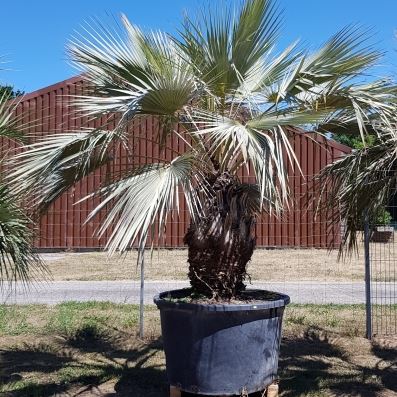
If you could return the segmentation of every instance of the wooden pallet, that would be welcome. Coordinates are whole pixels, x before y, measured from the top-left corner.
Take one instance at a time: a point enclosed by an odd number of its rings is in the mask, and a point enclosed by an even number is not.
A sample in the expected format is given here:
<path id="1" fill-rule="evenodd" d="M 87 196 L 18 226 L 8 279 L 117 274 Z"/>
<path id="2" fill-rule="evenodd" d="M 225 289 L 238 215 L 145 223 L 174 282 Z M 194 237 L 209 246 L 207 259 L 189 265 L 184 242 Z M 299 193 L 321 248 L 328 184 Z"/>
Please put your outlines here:
<path id="1" fill-rule="evenodd" d="M 278 397 L 279 395 L 279 385 L 276 383 L 270 385 L 263 391 L 262 396 L 263 397 Z M 172 386 L 170 386 L 170 397 L 182 397 L 182 392 L 179 388 Z M 245 396 L 248 397 L 248 395 Z"/>

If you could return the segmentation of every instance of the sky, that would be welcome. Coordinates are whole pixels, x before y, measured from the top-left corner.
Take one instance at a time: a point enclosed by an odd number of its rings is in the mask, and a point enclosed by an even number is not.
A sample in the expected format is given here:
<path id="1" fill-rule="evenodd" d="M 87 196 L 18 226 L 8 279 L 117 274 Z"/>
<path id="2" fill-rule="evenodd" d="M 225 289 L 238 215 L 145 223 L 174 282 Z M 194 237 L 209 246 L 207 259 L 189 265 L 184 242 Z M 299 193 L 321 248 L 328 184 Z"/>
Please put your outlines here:
<path id="1" fill-rule="evenodd" d="M 0 66 L 7 69 L 0 72 L 0 83 L 6 83 L 26 92 L 31 92 L 78 74 L 68 63 L 65 51 L 66 44 L 76 30 L 81 32 L 81 24 L 91 16 L 112 24 L 112 17 L 125 13 L 133 23 L 147 30 L 158 29 L 172 33 L 177 31 L 183 12 L 193 15 L 207 1 L 199 0 L 18 0 L 2 0 L 2 22 L 0 26 L 0 56 L 6 63 Z M 331 35 L 348 24 L 360 24 L 365 27 L 373 29 L 374 35 L 373 41 L 379 49 L 384 50 L 386 54 L 381 65 L 373 71 L 378 75 L 397 73 L 397 0 L 334 0 L 330 1 L 312 0 L 278 0 L 279 5 L 283 12 L 283 27 L 278 46 L 279 50 L 298 39 L 314 48 L 322 43 Z M 232 2 L 236 0 L 212 0 L 211 2 Z"/>

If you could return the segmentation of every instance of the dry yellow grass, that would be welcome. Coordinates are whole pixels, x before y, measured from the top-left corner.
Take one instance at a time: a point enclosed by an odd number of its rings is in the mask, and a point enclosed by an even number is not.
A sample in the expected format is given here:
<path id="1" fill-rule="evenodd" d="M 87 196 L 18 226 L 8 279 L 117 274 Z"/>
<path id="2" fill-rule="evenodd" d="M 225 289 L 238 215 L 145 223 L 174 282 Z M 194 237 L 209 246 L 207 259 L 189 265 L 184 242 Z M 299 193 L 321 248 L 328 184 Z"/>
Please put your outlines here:
<path id="1" fill-rule="evenodd" d="M 337 261 L 337 251 L 330 251 L 319 249 L 256 249 L 248 268 L 252 280 L 287 281 L 307 280 L 330 281 L 359 281 L 364 279 L 364 256 L 353 258 L 344 262 Z M 104 252 L 76 253 L 63 252 L 43 255 L 45 261 L 55 281 L 70 280 L 128 280 L 140 278 L 140 272 L 137 266 L 137 254 L 134 250 L 122 258 L 116 255 L 110 258 Z M 147 280 L 186 280 L 188 267 L 187 262 L 187 251 L 183 249 L 170 250 L 162 249 L 153 252 L 153 258 L 147 251 L 145 263 L 145 275 Z"/>

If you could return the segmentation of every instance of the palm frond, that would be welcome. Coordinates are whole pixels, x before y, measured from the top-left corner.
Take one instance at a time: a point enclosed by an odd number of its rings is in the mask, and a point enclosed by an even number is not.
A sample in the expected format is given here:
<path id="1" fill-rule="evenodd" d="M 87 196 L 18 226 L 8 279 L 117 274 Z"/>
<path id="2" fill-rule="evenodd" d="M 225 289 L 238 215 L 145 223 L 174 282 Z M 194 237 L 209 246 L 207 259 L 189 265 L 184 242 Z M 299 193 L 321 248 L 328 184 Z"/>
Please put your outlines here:
<path id="1" fill-rule="evenodd" d="M 334 108 L 336 112 L 331 112 L 325 122 L 318 126 L 319 130 L 333 133 L 345 132 L 348 128 L 351 134 L 357 133 L 365 142 L 365 135 L 369 133 L 376 134 L 382 134 L 383 130 L 379 127 L 386 123 L 391 128 L 389 120 L 395 119 L 397 86 L 392 82 L 388 80 L 379 80 L 370 83 L 345 86 L 338 84 L 328 86 L 318 94 L 313 93 L 299 98 L 302 102 L 306 106 L 320 110 L 326 108 Z"/>
<path id="2" fill-rule="evenodd" d="M 46 274 L 46 269 L 39 256 L 34 249 L 34 233 L 33 224 L 23 209 L 19 204 L 18 198 L 11 194 L 7 186 L 0 182 L 0 288 L 5 283 L 19 281 L 25 282 L 33 278 L 38 272 L 42 276 Z"/>
<path id="3" fill-rule="evenodd" d="M 249 127 L 261 130 L 266 130 L 281 126 L 307 127 L 311 130 L 316 125 L 322 122 L 332 110 L 332 108 L 318 110 L 314 109 L 301 109 L 292 107 L 276 110 L 268 110 L 257 115 L 246 123 Z"/>
<path id="4" fill-rule="evenodd" d="M 350 76 L 354 76 L 373 66 L 375 62 L 379 60 L 382 54 L 369 44 L 368 44 L 370 36 L 368 31 L 359 26 L 347 26 L 333 36 L 316 52 L 306 57 L 299 74 L 299 81 L 303 86 L 308 85 L 311 87 L 330 80 L 330 78 L 336 78 Z"/>
<path id="5" fill-rule="evenodd" d="M 279 54 L 274 57 L 271 50 L 255 62 L 247 71 L 244 75 L 240 74 L 237 69 L 236 71 L 240 84 L 233 95 L 235 97 L 244 99 L 260 106 L 265 104 L 274 102 L 275 96 L 274 86 L 285 76 L 287 71 L 291 68 L 296 67 L 296 63 L 302 56 L 302 52 L 297 50 L 298 41 L 289 46 Z"/>
<path id="6" fill-rule="evenodd" d="M 327 191 L 328 201 L 328 206 L 334 208 L 337 202 L 337 217 L 334 221 L 339 223 L 341 218 L 346 225 L 341 247 L 341 253 L 344 249 L 351 251 L 357 247 L 357 233 L 363 230 L 363 221 L 366 214 L 370 219 L 374 219 L 380 208 L 388 203 L 390 199 L 397 191 L 397 137 L 395 133 L 383 134 L 384 141 L 372 147 L 368 147 L 355 151 L 325 168 L 319 176 L 320 185 Z"/>
<path id="7" fill-rule="evenodd" d="M 93 23 L 87 27 L 87 37 L 76 37 L 70 44 L 68 50 L 74 64 L 84 72 L 85 79 L 96 89 L 92 93 L 76 98 L 75 103 L 85 114 L 97 116 L 110 113 L 121 113 L 121 123 L 128 121 L 137 114 L 168 116 L 173 115 L 192 99 L 196 88 L 196 83 L 189 64 L 182 57 L 179 49 L 168 36 L 160 32 L 146 35 L 133 25 L 123 16 L 122 20 L 124 29 L 120 32 L 115 29 L 103 27 L 100 23 Z"/>
<path id="8" fill-rule="evenodd" d="M 204 81 L 214 95 L 223 98 L 237 89 L 240 85 L 240 75 L 244 78 L 253 74 L 263 56 L 272 48 L 279 33 L 280 18 L 273 0 L 248 0 L 240 7 L 236 9 L 223 5 L 221 9 L 213 10 L 207 10 L 195 20 L 186 16 L 181 35 L 183 40 L 178 42 L 193 66 L 198 79 Z"/>
<path id="9" fill-rule="evenodd" d="M 284 156 L 278 144 L 274 139 L 271 132 L 266 134 L 255 128 L 250 128 L 236 120 L 202 111 L 197 111 L 194 115 L 195 123 L 205 122 L 205 127 L 191 131 L 192 135 L 202 136 L 207 141 L 209 150 L 209 157 L 214 158 L 220 164 L 221 170 L 233 169 L 233 166 L 239 167 L 242 164 L 252 164 L 260 187 L 261 197 L 261 202 L 266 200 L 269 207 L 274 207 L 278 210 L 287 197 L 287 191 L 286 176 L 284 172 Z M 281 185 L 275 185 L 272 178 L 277 178 Z"/>
<path id="10" fill-rule="evenodd" d="M 240 13 L 234 22 L 232 27 L 231 44 L 231 53 L 233 64 L 236 69 L 241 75 L 245 76 L 249 69 L 254 65 L 274 46 L 279 34 L 280 22 L 280 16 L 277 11 L 276 3 L 270 0 L 250 0 L 245 2 Z"/>
<path id="11" fill-rule="evenodd" d="M 171 212 L 179 210 L 179 192 L 182 191 L 186 200 L 190 213 L 194 217 L 200 214 L 200 202 L 197 189 L 201 184 L 201 190 L 204 179 L 197 158 L 189 154 L 185 154 L 168 163 L 163 163 L 146 165 L 133 170 L 120 180 L 109 185 L 83 199 L 87 199 L 99 194 L 104 200 L 97 206 L 89 216 L 88 220 L 92 218 L 110 203 L 111 208 L 97 233 L 101 236 L 107 229 L 112 228 L 112 232 L 106 246 L 112 254 L 115 250 L 124 251 L 135 241 L 145 239 L 148 233 L 152 232 L 152 237 L 155 237 L 153 228 L 157 219 L 159 234 L 163 234 L 167 218 Z"/>
<path id="12" fill-rule="evenodd" d="M 15 112 L 18 105 L 20 101 L 16 100 L 12 100 L 11 93 L 6 91 L 4 91 L 0 96 L 0 136 L 12 139 L 22 140 L 23 136 L 21 125 L 21 118 L 16 116 Z"/>
<path id="13" fill-rule="evenodd" d="M 53 201 L 76 182 L 110 160 L 109 148 L 112 143 L 121 138 L 115 131 L 88 130 L 72 133 L 61 133 L 40 138 L 33 144 L 26 146 L 26 150 L 14 156 L 10 163 L 13 169 L 9 174 L 7 179 L 15 194 L 30 194 L 30 199 L 34 198 L 34 204 L 40 212 L 45 210 Z"/>
<path id="14" fill-rule="evenodd" d="M 380 59 L 382 53 L 374 49 L 369 43 L 370 36 L 367 31 L 359 26 L 347 26 L 332 37 L 317 51 L 312 54 L 308 53 L 300 58 L 297 63 L 295 68 L 291 69 L 291 73 L 282 80 L 275 89 L 280 94 L 274 99 L 285 98 L 292 98 L 300 93 L 309 91 L 310 92 L 314 91 L 318 93 L 321 89 L 322 85 L 332 82 L 350 80 L 358 76 L 371 67 Z"/>

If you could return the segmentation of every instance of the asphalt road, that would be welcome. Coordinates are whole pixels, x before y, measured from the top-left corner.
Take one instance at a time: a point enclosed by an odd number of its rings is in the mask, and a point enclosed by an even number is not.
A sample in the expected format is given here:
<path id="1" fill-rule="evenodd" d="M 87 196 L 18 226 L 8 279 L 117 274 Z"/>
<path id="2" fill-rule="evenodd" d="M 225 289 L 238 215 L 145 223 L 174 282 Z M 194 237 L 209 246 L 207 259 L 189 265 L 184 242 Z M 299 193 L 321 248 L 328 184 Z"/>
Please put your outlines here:
<path id="1" fill-rule="evenodd" d="M 17 284 L 11 289 L 7 287 L 0 290 L 0 303 L 11 304 L 55 304 L 66 301 L 109 301 L 117 303 L 139 303 L 140 287 L 139 282 L 133 281 L 62 281 L 60 282 L 39 282 L 26 285 Z M 251 288 L 258 288 L 276 291 L 288 294 L 291 298 L 292 303 L 307 303 L 324 304 L 328 303 L 343 304 L 365 303 L 365 286 L 363 282 L 326 283 L 322 282 L 274 282 L 270 283 L 260 282 L 254 282 Z M 188 283 L 183 281 L 162 280 L 164 281 L 145 281 L 144 304 L 153 304 L 153 296 L 163 291 L 180 288 L 187 287 Z M 387 303 L 397 303 L 397 286 L 393 283 L 372 283 L 372 288 L 376 289 L 378 300 L 383 296 Z"/>

